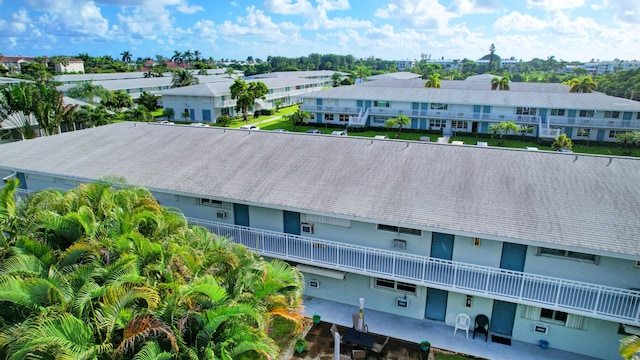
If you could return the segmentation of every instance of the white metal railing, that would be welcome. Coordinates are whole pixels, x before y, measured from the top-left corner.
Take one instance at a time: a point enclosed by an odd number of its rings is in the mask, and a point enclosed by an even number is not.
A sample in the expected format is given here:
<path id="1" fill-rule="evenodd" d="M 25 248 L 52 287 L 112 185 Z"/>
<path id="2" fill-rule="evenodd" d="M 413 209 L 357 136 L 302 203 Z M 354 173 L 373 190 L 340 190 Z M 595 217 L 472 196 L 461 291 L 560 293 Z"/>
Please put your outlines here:
<path id="1" fill-rule="evenodd" d="M 539 306 L 562 309 L 589 316 L 636 325 L 640 324 L 640 291 L 612 287 L 558 278 L 433 258 L 283 233 L 215 222 L 200 219 L 188 218 L 191 224 L 203 226 L 214 233 L 228 238 L 261 254 L 276 258 L 317 265 L 374 276 L 386 276 L 421 285 L 463 290 L 468 293 L 476 293 L 484 296 L 508 300 Z"/>
<path id="2" fill-rule="evenodd" d="M 314 105 L 302 103 L 301 108 L 302 111 L 313 112 L 324 112 L 343 113 L 358 114 L 362 108 L 360 107 L 350 107 L 338 106 L 318 105 Z"/>
<path id="3" fill-rule="evenodd" d="M 621 129 L 640 130 L 640 121 L 636 120 L 630 120 L 614 119 L 591 117 L 548 117 L 548 121 L 549 125 L 562 126 L 576 126 L 594 128 Z"/>
<path id="4" fill-rule="evenodd" d="M 560 129 L 546 129 L 541 127 L 540 130 L 540 137 L 553 138 L 555 138 L 560 135 Z"/>

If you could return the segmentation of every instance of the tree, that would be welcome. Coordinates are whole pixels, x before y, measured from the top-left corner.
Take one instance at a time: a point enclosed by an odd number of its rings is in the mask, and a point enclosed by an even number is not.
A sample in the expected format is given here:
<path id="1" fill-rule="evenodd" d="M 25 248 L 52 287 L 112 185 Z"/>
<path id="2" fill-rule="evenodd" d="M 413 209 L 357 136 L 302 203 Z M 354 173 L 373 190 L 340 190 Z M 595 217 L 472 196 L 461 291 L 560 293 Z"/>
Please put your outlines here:
<path id="1" fill-rule="evenodd" d="M 176 50 L 173 55 L 170 59 L 172 61 L 177 64 L 181 64 L 182 63 L 184 58 L 183 57 L 182 53 Z"/>
<path id="2" fill-rule="evenodd" d="M 630 152 L 629 148 L 635 148 L 640 146 L 640 131 L 631 131 L 616 135 L 616 142 L 621 143 L 623 147 L 627 148 L 627 152 Z"/>
<path id="3" fill-rule="evenodd" d="M 371 70 L 369 67 L 365 66 L 358 66 L 357 68 L 356 66 L 355 72 L 356 78 L 362 79 L 360 80 L 363 82 L 367 80 L 367 79 L 371 74 Z"/>
<path id="4" fill-rule="evenodd" d="M 198 78 L 194 77 L 190 71 L 186 69 L 179 69 L 173 72 L 171 86 L 172 88 L 189 86 L 194 85 L 199 83 Z"/>
<path id="5" fill-rule="evenodd" d="M 222 127 L 226 127 L 230 123 L 232 119 L 227 115 L 221 115 L 216 119 L 216 123 L 221 125 Z"/>
<path id="6" fill-rule="evenodd" d="M 102 98 L 108 98 L 111 93 L 101 85 L 95 85 L 92 80 L 88 80 L 90 81 L 85 81 L 71 88 L 67 91 L 67 95 L 73 98 L 87 100 L 89 104 L 93 105 L 96 97 Z"/>
<path id="7" fill-rule="evenodd" d="M 307 124 L 309 119 L 311 118 L 311 114 L 309 112 L 298 109 L 297 111 L 287 116 L 290 121 L 292 122 L 293 126 L 293 130 L 295 131 L 297 130 L 299 126 Z"/>
<path id="8" fill-rule="evenodd" d="M 163 108 L 163 117 L 170 120 L 173 119 L 174 115 L 175 115 L 175 111 L 173 109 L 169 108 L 165 108 L 164 110 Z"/>
<path id="9" fill-rule="evenodd" d="M 501 122 L 497 124 L 493 124 L 488 127 L 488 132 L 492 133 L 492 137 L 498 135 L 500 139 L 498 143 L 500 145 L 504 144 L 504 140 L 509 133 L 510 132 L 516 133 L 520 131 L 520 127 L 516 124 L 511 121 L 509 122 Z"/>
<path id="10" fill-rule="evenodd" d="M 260 98 L 264 99 L 269 90 L 264 83 L 257 81 L 252 82 L 248 84 L 243 80 L 239 78 L 236 78 L 230 88 L 231 97 L 236 100 L 236 111 L 242 112 L 245 122 L 248 121 L 247 113 L 250 108 L 252 108 L 256 99 Z"/>
<path id="11" fill-rule="evenodd" d="M 231 79 L 234 73 L 235 72 L 233 68 L 229 67 L 228 66 L 225 70 L 225 75 L 226 75 Z"/>
<path id="12" fill-rule="evenodd" d="M 488 71 L 492 71 L 494 63 L 494 56 L 496 49 L 494 44 L 492 43 L 490 46 L 489 51 L 490 55 L 489 62 L 489 67 Z"/>
<path id="13" fill-rule="evenodd" d="M 126 63 L 132 62 L 131 61 L 132 56 L 131 53 L 128 51 L 124 51 L 120 54 L 122 57 L 122 61 Z"/>
<path id="14" fill-rule="evenodd" d="M 425 84 L 426 89 L 427 88 L 441 88 L 440 74 L 438 73 L 433 73 L 429 75 L 429 78 Z"/>
<path id="15" fill-rule="evenodd" d="M 123 90 L 117 90 L 111 92 L 111 96 L 101 101 L 101 104 L 107 108 L 112 110 L 119 111 L 125 108 L 129 108 L 133 106 L 133 101 L 131 97 L 128 93 Z"/>
<path id="16" fill-rule="evenodd" d="M 568 138 L 566 134 L 561 134 L 556 137 L 556 138 L 552 144 L 552 148 L 556 150 L 571 150 L 572 148 L 572 139 Z"/>
<path id="17" fill-rule="evenodd" d="M 337 72 L 333 74 L 331 78 L 333 87 L 337 87 L 341 85 L 340 84 L 342 78 L 340 74 L 340 73 Z"/>
<path id="18" fill-rule="evenodd" d="M 160 97 L 148 92 L 144 91 L 140 96 L 138 99 L 138 104 L 141 105 L 145 106 L 149 111 L 153 111 L 157 109 L 157 102 Z"/>
<path id="19" fill-rule="evenodd" d="M 619 353 L 624 360 L 640 360 L 640 337 L 636 335 L 632 335 L 624 338 L 620 340 Z"/>
<path id="20" fill-rule="evenodd" d="M 390 128 L 398 126 L 398 134 L 396 134 L 396 138 L 398 135 L 401 131 L 404 125 L 405 126 L 410 126 L 411 122 L 411 120 L 408 116 L 404 115 L 399 115 L 399 116 L 392 118 L 389 119 L 385 121 L 385 127 Z"/>
<path id="21" fill-rule="evenodd" d="M 274 103 L 276 109 L 276 113 L 277 112 L 281 109 L 284 104 L 285 103 L 281 100 L 275 100 Z"/>
<path id="22" fill-rule="evenodd" d="M 115 120 L 115 116 L 113 113 L 109 112 L 107 108 L 101 105 L 96 107 L 85 105 L 80 108 L 73 116 L 74 128 L 76 127 L 76 124 L 80 124 L 82 128 L 88 127 L 103 126 L 111 123 Z"/>
<path id="23" fill-rule="evenodd" d="M 508 90 L 510 89 L 509 84 L 509 78 L 505 76 L 503 77 L 494 77 L 491 81 L 491 89 L 494 90 Z"/>
<path id="24" fill-rule="evenodd" d="M 591 76 L 586 76 L 579 78 L 574 78 L 569 81 L 570 88 L 570 92 L 579 93 L 591 93 L 597 89 L 598 85 Z"/>
<path id="25" fill-rule="evenodd" d="M 153 117 L 150 111 L 143 105 L 139 105 L 134 108 L 124 112 L 124 121 L 132 121 L 149 122 L 153 120 Z"/>

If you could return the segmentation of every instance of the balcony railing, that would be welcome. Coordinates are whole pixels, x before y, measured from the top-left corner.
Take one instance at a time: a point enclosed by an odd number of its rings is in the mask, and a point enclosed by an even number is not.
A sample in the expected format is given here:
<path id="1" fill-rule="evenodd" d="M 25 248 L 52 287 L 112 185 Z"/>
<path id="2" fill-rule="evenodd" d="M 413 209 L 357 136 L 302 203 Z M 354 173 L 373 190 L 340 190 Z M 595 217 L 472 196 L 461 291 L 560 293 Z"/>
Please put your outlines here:
<path id="1" fill-rule="evenodd" d="M 495 114 L 491 114 L 467 112 L 461 112 L 441 110 L 426 110 L 404 109 L 369 107 L 367 109 L 372 116 L 382 116 L 395 117 L 399 115 L 404 115 L 415 118 L 443 119 L 454 120 L 480 121 L 495 122 L 508 122 L 512 121 L 518 124 L 523 124 L 538 125 L 540 122 L 540 117 L 536 115 Z M 348 107 L 302 104 L 302 110 L 312 112 L 349 113 L 358 113 L 360 108 Z"/>
<path id="2" fill-rule="evenodd" d="M 578 314 L 635 325 L 640 325 L 640 292 L 588 283 L 464 263 L 373 248 L 271 231 L 213 222 L 199 219 L 189 218 L 190 223 L 205 227 L 212 232 L 229 238 L 238 243 L 267 256 L 287 260 L 354 272 L 370 276 L 390 277 L 411 283 L 450 290 L 457 289 L 467 293 L 543 307 L 560 309 Z"/>
<path id="3" fill-rule="evenodd" d="M 567 126 L 578 127 L 593 128 L 616 129 L 640 130 L 640 121 L 636 120 L 627 120 L 603 118 L 587 117 L 549 117 L 548 120 L 550 126 Z"/>

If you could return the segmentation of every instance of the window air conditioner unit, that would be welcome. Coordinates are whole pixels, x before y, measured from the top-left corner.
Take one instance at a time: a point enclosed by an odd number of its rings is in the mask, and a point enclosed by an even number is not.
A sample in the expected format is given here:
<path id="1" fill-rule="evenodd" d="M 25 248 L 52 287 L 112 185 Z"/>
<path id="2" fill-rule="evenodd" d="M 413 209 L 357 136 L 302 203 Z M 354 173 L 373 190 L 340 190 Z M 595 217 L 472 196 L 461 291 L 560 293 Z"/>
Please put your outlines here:
<path id="1" fill-rule="evenodd" d="M 533 330 L 535 333 L 546 334 L 548 333 L 548 326 L 543 324 L 534 324 L 534 326 Z"/>
<path id="2" fill-rule="evenodd" d="M 396 299 L 396 307 L 405 309 L 409 308 L 409 300 L 404 297 L 399 297 L 397 298 Z"/>
<path id="3" fill-rule="evenodd" d="M 320 286 L 320 282 L 316 279 L 310 279 L 309 282 L 309 287 L 312 288 L 319 288 Z"/>
<path id="4" fill-rule="evenodd" d="M 227 212 L 225 211 L 216 211 L 216 218 L 222 220 L 227 218 Z"/>
<path id="5" fill-rule="evenodd" d="M 393 248 L 398 249 L 402 249 L 402 250 L 406 249 L 406 241 L 401 239 L 394 239 L 393 242 Z"/>
<path id="6" fill-rule="evenodd" d="M 302 223 L 301 224 L 301 231 L 302 233 L 313 234 L 314 232 L 314 226 L 312 223 L 304 222 Z"/>

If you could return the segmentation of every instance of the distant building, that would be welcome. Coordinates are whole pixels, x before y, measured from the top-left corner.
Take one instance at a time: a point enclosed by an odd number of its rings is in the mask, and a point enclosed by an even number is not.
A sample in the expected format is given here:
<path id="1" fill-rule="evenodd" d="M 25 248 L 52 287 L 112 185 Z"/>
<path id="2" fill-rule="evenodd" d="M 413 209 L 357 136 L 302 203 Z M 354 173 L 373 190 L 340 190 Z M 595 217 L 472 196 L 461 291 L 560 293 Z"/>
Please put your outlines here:
<path id="1" fill-rule="evenodd" d="M 53 71 L 61 73 L 84 73 L 84 61 L 80 59 L 69 57 L 67 58 L 68 62 L 67 64 L 53 63 L 50 58 L 46 57 L 44 60 L 44 65 L 51 68 Z M 24 63 L 37 63 L 37 57 L 19 56 L 0 56 L 0 66 L 4 67 L 11 73 L 20 73 Z"/>
<path id="2" fill-rule="evenodd" d="M 406 59 L 408 60 L 400 60 L 396 61 L 396 66 L 397 70 L 402 71 L 406 71 L 410 70 L 414 68 L 416 64 L 416 60 L 410 60 Z"/>

